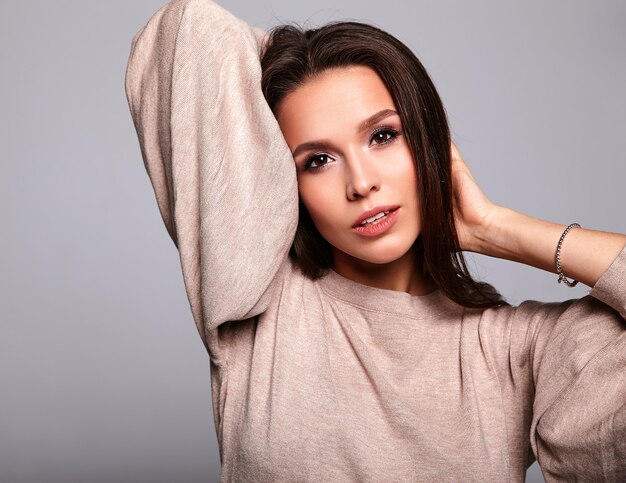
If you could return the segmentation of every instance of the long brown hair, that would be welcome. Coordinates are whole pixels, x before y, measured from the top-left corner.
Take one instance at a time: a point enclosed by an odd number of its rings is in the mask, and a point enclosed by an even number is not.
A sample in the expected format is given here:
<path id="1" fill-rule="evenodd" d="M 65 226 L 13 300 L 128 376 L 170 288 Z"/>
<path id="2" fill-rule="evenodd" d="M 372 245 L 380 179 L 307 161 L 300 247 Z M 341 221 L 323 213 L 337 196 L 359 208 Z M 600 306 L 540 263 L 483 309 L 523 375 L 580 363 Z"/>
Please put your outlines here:
<path id="1" fill-rule="evenodd" d="M 454 301 L 468 307 L 489 307 L 507 303 L 491 284 L 474 281 L 468 270 L 460 247 L 453 216 L 451 173 L 450 135 L 446 112 L 434 85 L 422 64 L 408 47 L 391 35 L 375 26 L 355 21 L 335 21 L 318 28 L 306 30 L 296 25 L 284 24 L 271 29 L 261 52 L 262 91 L 275 116 L 280 103 L 287 95 L 310 79 L 332 68 L 362 65 L 372 68 L 380 77 L 392 97 L 402 123 L 404 134 L 413 158 L 421 185 L 420 191 L 422 230 L 412 248 L 424 275 L 430 275 L 438 288 Z M 323 276 L 332 265 L 332 253 L 329 244 L 317 230 L 304 204 L 300 200 L 298 228 L 289 255 L 307 276 L 313 279 Z"/>

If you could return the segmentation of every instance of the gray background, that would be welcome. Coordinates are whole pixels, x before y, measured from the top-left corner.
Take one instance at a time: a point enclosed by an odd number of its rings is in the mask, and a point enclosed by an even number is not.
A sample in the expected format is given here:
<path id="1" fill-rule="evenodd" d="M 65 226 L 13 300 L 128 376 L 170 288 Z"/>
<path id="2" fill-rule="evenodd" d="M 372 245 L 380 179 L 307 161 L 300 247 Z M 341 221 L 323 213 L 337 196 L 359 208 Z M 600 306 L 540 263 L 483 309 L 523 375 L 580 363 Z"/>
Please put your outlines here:
<path id="1" fill-rule="evenodd" d="M 132 36 L 164 2 L 157 0 L 105 1 L 3 1 L 0 8 L 1 122 L 0 239 L 0 482 L 202 482 L 219 480 L 219 459 L 211 409 L 208 358 L 196 331 L 185 294 L 177 251 L 164 229 L 142 160 L 124 95 L 123 79 Z M 266 29 L 289 19 L 315 26 L 336 19 L 369 21 L 391 32 L 413 49 L 431 74 L 448 110 L 453 137 L 483 190 L 494 202 L 550 221 L 621 233 L 626 232 L 624 180 L 626 173 L 626 4 L 618 1 L 584 2 L 567 0 L 510 2 L 342 1 L 301 2 L 224 0 L 218 3 L 249 23 Z M 468 255 L 475 275 L 493 283 L 514 304 L 526 299 L 563 300 L 588 294 L 582 283 L 573 289 L 557 284 L 553 274 L 519 264 L 478 255 Z M 529 472 L 527 481 L 543 481 L 536 465 Z"/>

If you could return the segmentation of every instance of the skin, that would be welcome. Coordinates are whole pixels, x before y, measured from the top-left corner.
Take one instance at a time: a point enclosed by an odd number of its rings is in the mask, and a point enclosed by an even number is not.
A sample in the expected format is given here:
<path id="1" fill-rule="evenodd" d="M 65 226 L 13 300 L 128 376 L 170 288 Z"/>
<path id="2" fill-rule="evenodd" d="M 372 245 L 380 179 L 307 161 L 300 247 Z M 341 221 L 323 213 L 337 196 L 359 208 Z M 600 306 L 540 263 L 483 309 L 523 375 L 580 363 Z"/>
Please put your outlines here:
<path id="1" fill-rule="evenodd" d="M 421 295 L 431 293 L 436 288 L 431 279 L 423 276 L 410 250 L 421 230 L 418 190 L 419 184 L 411 155 L 402 133 L 402 127 L 398 114 L 390 115 L 361 132 L 358 127 L 363 120 L 382 110 L 397 110 L 384 84 L 374 70 L 364 66 L 350 66 L 330 70 L 306 82 L 288 95 L 277 108 L 276 118 L 295 160 L 300 197 L 321 235 L 331 244 L 334 258 L 333 270 L 347 278 L 369 286 Z M 455 218 L 461 249 L 518 262 L 556 273 L 555 250 L 560 237 L 567 226 L 538 219 L 492 203 L 481 190 L 453 142 L 451 146 Z M 561 250 L 561 267 L 566 277 L 593 286 L 626 244 L 626 235 L 574 227 L 567 235 Z M 387 204 L 400 205 L 397 223 L 384 234 L 373 238 L 362 237 L 350 229 L 364 209 Z M 324 139 L 324 146 L 300 150 L 299 145 Z M 312 157 L 313 163 L 308 166 L 321 168 L 316 170 L 305 169 Z M 388 130 L 376 134 L 382 127 Z"/>
<path id="2" fill-rule="evenodd" d="M 343 276 L 367 285 L 419 294 L 430 293 L 435 287 L 431 280 L 424 278 L 416 266 L 410 249 L 421 231 L 418 192 L 418 182 L 414 162 L 402 132 L 400 117 L 396 114 L 389 115 L 364 131 L 359 131 L 359 124 L 368 117 L 385 109 L 396 111 L 392 98 L 380 78 L 372 69 L 360 66 L 330 70 L 309 81 L 286 97 L 277 110 L 277 119 L 287 142 L 294 155 L 298 180 L 299 195 L 322 236 L 331 244 L 334 261 L 333 269 Z M 397 223 L 381 236 L 367 238 L 353 232 L 352 225 L 365 210 L 379 205 L 400 205 Z M 326 139 L 326 146 L 295 152 L 302 143 Z M 309 170 L 304 168 L 312 156 L 314 161 Z"/>

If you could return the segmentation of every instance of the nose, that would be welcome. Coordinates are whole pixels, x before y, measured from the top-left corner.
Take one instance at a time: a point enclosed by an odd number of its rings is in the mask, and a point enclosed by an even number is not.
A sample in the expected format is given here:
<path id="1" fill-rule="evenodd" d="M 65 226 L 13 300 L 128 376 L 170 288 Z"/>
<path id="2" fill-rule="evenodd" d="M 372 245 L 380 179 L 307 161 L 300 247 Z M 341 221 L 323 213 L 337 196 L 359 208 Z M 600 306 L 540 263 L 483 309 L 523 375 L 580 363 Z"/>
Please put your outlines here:
<path id="1" fill-rule="evenodd" d="M 348 167 L 347 174 L 346 193 L 349 200 L 353 200 L 366 196 L 372 191 L 378 191 L 380 188 L 380 178 L 376 169 L 369 162 L 365 156 L 354 155 L 346 156 L 346 163 Z"/>

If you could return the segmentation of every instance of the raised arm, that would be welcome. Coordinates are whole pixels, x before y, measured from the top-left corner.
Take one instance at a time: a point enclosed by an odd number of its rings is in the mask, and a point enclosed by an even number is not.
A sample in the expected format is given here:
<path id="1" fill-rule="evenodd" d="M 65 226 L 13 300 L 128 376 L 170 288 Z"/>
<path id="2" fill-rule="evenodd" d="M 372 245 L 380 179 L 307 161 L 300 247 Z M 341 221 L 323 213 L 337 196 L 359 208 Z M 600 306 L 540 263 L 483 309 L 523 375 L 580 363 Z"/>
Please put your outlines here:
<path id="1" fill-rule="evenodd" d="M 541 320 L 537 325 L 531 325 L 532 341 L 529 349 L 534 390 L 533 411 L 530 432 L 531 447 L 547 482 L 558 481 L 596 481 L 617 482 L 626 481 L 626 322 L 621 314 L 626 306 L 626 248 L 625 246 L 596 283 L 588 296 L 556 304 L 553 310 L 545 310 L 553 304 L 535 306 L 531 303 L 520 305 L 519 317 L 528 311 L 530 320 Z M 536 317 L 537 312 L 544 313 L 543 317 Z"/>
<path id="2" fill-rule="evenodd" d="M 492 203 L 484 194 L 477 184 L 455 145 L 452 143 L 452 168 L 455 198 L 455 218 L 462 249 L 495 257 L 515 261 L 556 273 L 555 252 L 560 238 L 567 226 L 535 218 Z M 563 242 L 560 253 L 561 267 L 564 275 L 593 287 L 600 276 L 604 273 L 626 244 L 626 235 L 577 227 L 570 230 Z"/>
<path id="3" fill-rule="evenodd" d="M 568 231 L 561 250 L 561 264 L 564 275 L 593 287 L 588 296 L 559 303 L 522 302 L 514 311 L 510 352 L 512 370 L 527 367 L 524 361 L 529 360 L 534 394 L 530 438 L 531 446 L 546 481 L 626 481 L 626 235 L 578 228 Z M 462 249 L 523 263 L 556 273 L 555 253 L 558 242 L 566 226 L 537 219 L 491 203 L 480 190 L 457 150 L 453 145 L 453 181 L 455 185 L 456 220 Z"/>
<path id="4" fill-rule="evenodd" d="M 139 140 L 144 163 L 153 186 L 162 218 L 171 237 L 179 251 L 186 291 L 199 333 L 212 358 L 218 363 L 219 355 L 211 343 L 216 327 L 223 322 L 251 317 L 266 310 L 281 265 L 286 258 L 297 227 L 297 180 L 292 156 L 276 121 L 261 92 L 260 50 L 266 32 L 250 26 L 210 0 L 176 0 L 162 7 L 134 37 L 125 80 L 126 93 Z"/>

